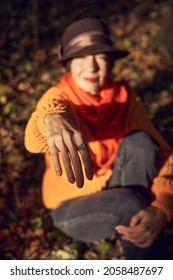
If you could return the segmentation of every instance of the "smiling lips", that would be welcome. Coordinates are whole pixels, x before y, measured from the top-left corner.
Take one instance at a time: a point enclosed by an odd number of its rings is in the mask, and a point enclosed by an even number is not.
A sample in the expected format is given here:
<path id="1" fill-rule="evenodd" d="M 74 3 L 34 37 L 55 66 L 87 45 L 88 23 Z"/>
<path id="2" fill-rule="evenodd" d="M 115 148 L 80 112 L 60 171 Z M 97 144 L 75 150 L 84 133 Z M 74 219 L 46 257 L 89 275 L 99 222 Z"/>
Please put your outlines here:
<path id="1" fill-rule="evenodd" d="M 87 78 L 89 77 L 84 77 L 84 81 L 85 80 L 89 82 L 94 83 L 98 82 L 98 78 L 97 77 L 93 77 Z"/>

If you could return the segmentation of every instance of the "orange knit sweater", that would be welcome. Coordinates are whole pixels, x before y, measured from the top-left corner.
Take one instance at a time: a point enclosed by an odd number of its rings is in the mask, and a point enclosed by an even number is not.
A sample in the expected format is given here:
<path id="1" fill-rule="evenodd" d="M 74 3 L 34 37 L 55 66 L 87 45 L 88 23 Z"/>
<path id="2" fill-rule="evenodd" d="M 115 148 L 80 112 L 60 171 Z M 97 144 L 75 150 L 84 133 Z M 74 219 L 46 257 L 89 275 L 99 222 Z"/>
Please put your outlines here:
<path id="1" fill-rule="evenodd" d="M 63 201 L 80 196 L 92 194 L 101 191 L 105 186 L 112 174 L 112 165 L 116 157 L 117 150 L 123 136 L 129 132 L 135 130 L 142 130 L 147 132 L 159 143 L 161 154 L 159 165 L 158 175 L 153 181 L 151 189 L 155 197 L 152 203 L 153 206 L 161 208 L 167 215 L 168 220 L 173 219 L 173 151 L 158 132 L 156 131 L 148 117 L 145 109 L 139 97 L 123 82 L 115 83 L 109 80 L 101 91 L 98 98 L 81 90 L 75 85 L 70 74 L 67 74 L 57 86 L 49 89 L 41 98 L 38 103 L 35 111 L 32 115 L 27 125 L 25 133 L 25 145 L 28 151 L 35 153 L 45 153 L 46 169 L 44 174 L 42 187 L 43 201 L 46 207 L 50 209 L 58 207 Z M 71 119 L 76 121 L 83 132 L 86 138 L 90 153 L 95 164 L 94 178 L 91 182 L 85 178 L 84 187 L 80 189 L 74 184 L 70 184 L 67 179 L 62 165 L 63 173 L 61 177 L 57 176 L 54 170 L 47 143 L 45 129 L 46 129 L 44 119 L 46 115 L 62 112 L 69 112 Z"/>

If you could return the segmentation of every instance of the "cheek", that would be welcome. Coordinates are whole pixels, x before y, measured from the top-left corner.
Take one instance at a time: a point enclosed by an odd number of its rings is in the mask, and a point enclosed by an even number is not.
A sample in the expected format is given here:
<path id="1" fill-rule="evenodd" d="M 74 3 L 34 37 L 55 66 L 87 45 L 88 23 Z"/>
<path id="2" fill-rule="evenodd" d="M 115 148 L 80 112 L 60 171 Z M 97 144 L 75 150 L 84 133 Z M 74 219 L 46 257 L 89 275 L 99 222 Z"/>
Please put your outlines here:
<path id="1" fill-rule="evenodd" d="M 71 74 L 74 79 L 76 80 L 78 77 L 78 73 L 77 69 L 73 70 L 75 69 L 71 70 Z"/>
<path id="2" fill-rule="evenodd" d="M 71 72 L 72 76 L 77 78 L 78 77 L 79 77 L 82 72 L 81 67 L 78 65 L 75 66 L 71 68 Z"/>
<path id="3" fill-rule="evenodd" d="M 109 72 L 108 67 L 104 67 L 101 72 L 100 79 L 102 82 L 103 83 L 104 83 L 109 75 Z"/>

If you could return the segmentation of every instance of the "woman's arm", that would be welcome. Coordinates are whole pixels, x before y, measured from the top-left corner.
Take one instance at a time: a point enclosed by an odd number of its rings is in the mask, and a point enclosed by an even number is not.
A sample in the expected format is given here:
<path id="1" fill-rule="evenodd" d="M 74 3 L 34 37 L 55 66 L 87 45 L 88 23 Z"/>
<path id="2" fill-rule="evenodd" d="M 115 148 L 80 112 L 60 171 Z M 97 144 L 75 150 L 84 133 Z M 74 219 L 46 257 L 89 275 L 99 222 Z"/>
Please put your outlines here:
<path id="1" fill-rule="evenodd" d="M 129 109 L 127 115 L 127 123 L 126 121 L 127 130 L 141 130 L 145 131 L 158 143 L 160 150 L 160 158 L 158 164 L 158 175 L 154 178 L 153 183 L 151 187 L 151 191 L 153 192 L 155 198 L 152 203 L 152 206 L 160 208 L 161 210 L 165 212 L 168 221 L 173 219 L 173 151 L 171 147 L 167 143 L 157 130 L 155 128 L 149 118 L 146 110 L 139 96 L 137 96 L 134 92 L 130 92 L 129 99 Z"/>
<path id="2" fill-rule="evenodd" d="M 118 225 L 115 229 L 122 235 L 122 239 L 132 242 L 135 245 L 142 248 L 146 248 L 150 246 L 157 239 L 164 227 L 167 221 L 173 220 L 173 154 L 172 150 L 166 142 L 162 137 L 156 130 L 152 124 L 149 118 L 144 106 L 141 101 L 139 96 L 137 96 L 134 92 L 130 92 L 129 99 L 129 109 L 127 113 L 127 118 L 126 127 L 127 131 L 138 130 L 143 130 L 150 134 L 157 142 L 160 148 L 160 167 L 151 187 L 151 191 L 152 191 L 154 195 L 154 199 L 151 204 L 151 205 L 140 211 L 133 216 L 128 226 Z"/>
<path id="3" fill-rule="evenodd" d="M 88 149 L 80 150 L 79 152 L 79 145 L 86 142 L 80 130 L 77 118 L 72 107 L 57 90 L 56 88 L 51 88 L 39 101 L 35 111 L 31 117 L 26 128 L 25 135 L 25 146 L 30 152 L 37 153 L 43 153 L 49 151 L 50 152 L 55 170 L 58 176 L 62 176 L 62 170 L 58 155 L 61 155 L 62 160 L 66 173 L 68 179 L 70 183 L 76 182 L 78 187 L 82 187 L 84 183 L 84 178 L 82 168 L 82 163 L 83 161 L 86 176 L 90 181 L 93 177 L 93 164 Z"/>
<path id="4" fill-rule="evenodd" d="M 27 150 L 32 153 L 44 153 L 48 151 L 49 149 L 46 137 L 46 125 L 44 120 L 47 115 L 48 115 L 65 112 L 70 112 L 72 121 L 75 121 L 74 115 L 71 111 L 70 108 L 71 109 L 67 102 L 61 94 L 56 87 L 52 87 L 44 94 L 38 102 L 36 108 L 35 112 L 31 115 L 31 117 L 28 122 L 25 130 L 25 134 L 24 143 Z"/>

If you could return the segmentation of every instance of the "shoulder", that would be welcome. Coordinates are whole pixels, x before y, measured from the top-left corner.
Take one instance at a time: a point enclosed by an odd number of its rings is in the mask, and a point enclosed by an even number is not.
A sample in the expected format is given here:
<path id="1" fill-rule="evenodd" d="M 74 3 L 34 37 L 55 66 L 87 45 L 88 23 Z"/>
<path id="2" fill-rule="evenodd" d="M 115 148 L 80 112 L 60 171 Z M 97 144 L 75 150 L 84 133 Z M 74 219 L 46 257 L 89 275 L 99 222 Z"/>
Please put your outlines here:
<path id="1" fill-rule="evenodd" d="M 118 87 L 123 88 L 129 92 L 133 91 L 132 90 L 132 89 L 129 83 L 127 82 L 129 81 L 123 80 L 119 80 L 114 83 L 118 86 Z"/>
<path id="2" fill-rule="evenodd" d="M 67 75 L 64 75 L 60 77 L 57 81 L 57 84 L 55 80 L 55 84 L 49 87 L 43 94 L 49 94 L 47 95 L 56 94 L 60 94 L 62 91 L 62 85 L 64 81 L 65 80 Z"/>
<path id="3" fill-rule="evenodd" d="M 128 101 L 128 99 L 129 99 L 132 94 L 133 96 L 134 91 L 127 81 L 125 80 L 117 80 L 119 81 L 115 81 L 114 84 L 115 88 L 118 89 L 117 93 L 120 93 L 118 94 L 122 96 L 123 94 L 125 98 L 126 96 L 126 101 Z"/>

